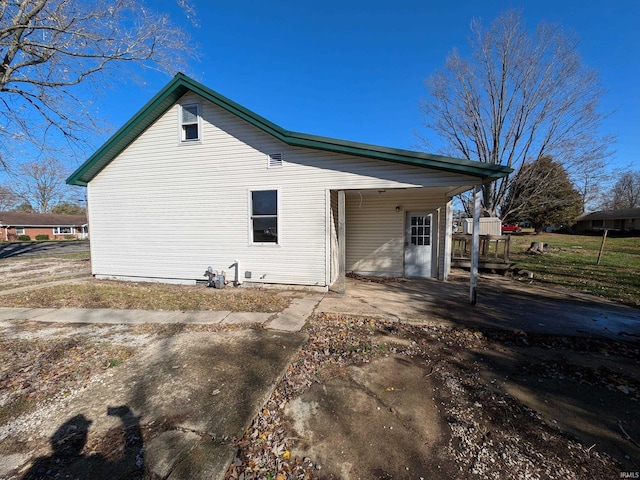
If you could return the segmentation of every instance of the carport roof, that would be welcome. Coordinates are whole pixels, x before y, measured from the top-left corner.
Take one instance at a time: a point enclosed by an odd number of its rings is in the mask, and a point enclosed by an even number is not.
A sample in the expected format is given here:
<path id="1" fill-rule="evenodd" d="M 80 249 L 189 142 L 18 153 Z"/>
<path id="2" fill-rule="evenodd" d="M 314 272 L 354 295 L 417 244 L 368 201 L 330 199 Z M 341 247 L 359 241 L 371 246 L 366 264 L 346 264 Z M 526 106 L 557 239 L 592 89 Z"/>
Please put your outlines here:
<path id="1" fill-rule="evenodd" d="M 141 134 L 179 100 L 184 95 L 190 91 L 244 120 L 272 136 L 291 146 L 309 148 L 433 169 L 481 178 L 483 182 L 503 177 L 512 172 L 510 167 L 466 160 L 374 145 L 288 131 L 179 72 L 174 78 L 67 179 L 67 184 L 85 186 L 104 168 Z"/>

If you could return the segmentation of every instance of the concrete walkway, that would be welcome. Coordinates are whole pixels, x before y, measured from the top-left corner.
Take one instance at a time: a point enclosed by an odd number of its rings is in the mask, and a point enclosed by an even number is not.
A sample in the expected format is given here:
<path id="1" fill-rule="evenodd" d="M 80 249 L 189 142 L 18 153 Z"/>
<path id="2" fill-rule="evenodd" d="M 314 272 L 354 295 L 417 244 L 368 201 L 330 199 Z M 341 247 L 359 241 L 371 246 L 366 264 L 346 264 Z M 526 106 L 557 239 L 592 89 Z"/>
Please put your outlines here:
<path id="1" fill-rule="evenodd" d="M 244 324 L 259 323 L 264 325 L 266 329 L 288 332 L 296 332 L 301 330 L 305 323 L 323 297 L 319 294 L 310 294 L 302 298 L 294 298 L 289 306 L 280 313 L 249 312 L 213 311 L 163 311 L 141 310 L 97 309 L 65 308 L 58 309 L 40 308 L 14 308 L 0 307 L 0 321 L 17 320 L 28 320 L 41 322 L 62 323 L 128 324 L 155 323 L 212 324 Z"/>

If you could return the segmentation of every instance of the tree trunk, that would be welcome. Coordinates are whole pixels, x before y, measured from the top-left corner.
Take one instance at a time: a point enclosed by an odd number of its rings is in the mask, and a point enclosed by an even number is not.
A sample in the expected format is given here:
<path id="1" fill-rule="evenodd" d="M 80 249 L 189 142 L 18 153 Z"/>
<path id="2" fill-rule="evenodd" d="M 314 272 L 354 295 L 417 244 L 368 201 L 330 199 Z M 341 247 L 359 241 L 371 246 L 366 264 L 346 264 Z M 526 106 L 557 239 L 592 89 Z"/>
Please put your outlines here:
<path id="1" fill-rule="evenodd" d="M 527 251 L 528 253 L 535 254 L 544 254 L 544 243 L 542 242 L 531 242 L 531 244 Z"/>

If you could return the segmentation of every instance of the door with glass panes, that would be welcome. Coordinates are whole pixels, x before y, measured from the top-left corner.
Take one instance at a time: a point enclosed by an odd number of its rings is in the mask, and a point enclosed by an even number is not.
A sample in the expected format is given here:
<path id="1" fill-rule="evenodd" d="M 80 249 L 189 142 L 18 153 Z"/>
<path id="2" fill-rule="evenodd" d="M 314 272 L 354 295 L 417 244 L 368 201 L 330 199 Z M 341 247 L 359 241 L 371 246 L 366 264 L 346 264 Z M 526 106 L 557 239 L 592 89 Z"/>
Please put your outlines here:
<path id="1" fill-rule="evenodd" d="M 432 277 L 432 214 L 421 212 L 407 212 L 405 238 L 404 273 L 406 277 L 428 278 Z"/>

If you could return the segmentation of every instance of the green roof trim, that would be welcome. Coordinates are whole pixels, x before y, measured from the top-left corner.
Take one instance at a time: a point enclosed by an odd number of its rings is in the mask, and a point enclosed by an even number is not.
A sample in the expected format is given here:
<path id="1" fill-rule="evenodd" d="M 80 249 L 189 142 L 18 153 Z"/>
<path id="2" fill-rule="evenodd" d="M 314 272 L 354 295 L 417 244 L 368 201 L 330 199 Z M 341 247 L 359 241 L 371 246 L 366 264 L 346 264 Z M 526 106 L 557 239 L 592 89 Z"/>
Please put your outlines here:
<path id="1" fill-rule="evenodd" d="M 514 170 L 509 167 L 386 147 L 288 131 L 179 72 L 173 79 L 73 173 L 65 181 L 71 185 L 85 186 L 104 168 L 142 133 L 169 109 L 186 93 L 190 91 L 224 109 L 290 146 L 302 147 L 369 158 L 478 177 L 488 181 L 506 176 Z"/>

